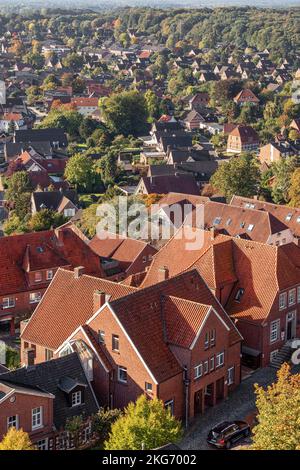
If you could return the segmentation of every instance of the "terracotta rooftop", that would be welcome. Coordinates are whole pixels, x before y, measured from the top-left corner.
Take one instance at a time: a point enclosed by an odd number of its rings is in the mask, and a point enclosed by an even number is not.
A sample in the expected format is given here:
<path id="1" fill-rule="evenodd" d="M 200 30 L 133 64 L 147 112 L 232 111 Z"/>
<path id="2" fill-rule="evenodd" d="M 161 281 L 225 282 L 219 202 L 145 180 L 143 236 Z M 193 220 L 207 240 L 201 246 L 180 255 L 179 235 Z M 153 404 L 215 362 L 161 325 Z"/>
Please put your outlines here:
<path id="1" fill-rule="evenodd" d="M 95 290 L 103 291 L 113 299 L 126 295 L 135 290 L 134 288 L 95 277 L 83 274 L 77 280 L 73 272 L 63 269 L 59 269 L 56 273 L 47 291 L 35 311 L 22 334 L 22 338 L 26 341 L 45 346 L 50 349 L 56 350 L 79 326 L 84 325 L 93 313 L 93 294 Z"/>

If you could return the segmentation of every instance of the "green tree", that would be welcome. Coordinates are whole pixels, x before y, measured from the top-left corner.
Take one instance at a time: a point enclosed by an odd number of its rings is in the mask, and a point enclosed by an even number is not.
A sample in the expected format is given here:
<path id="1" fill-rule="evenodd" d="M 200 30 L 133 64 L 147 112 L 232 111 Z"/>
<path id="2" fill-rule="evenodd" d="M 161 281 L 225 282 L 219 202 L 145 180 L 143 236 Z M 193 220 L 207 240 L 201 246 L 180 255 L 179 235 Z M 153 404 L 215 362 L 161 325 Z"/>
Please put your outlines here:
<path id="1" fill-rule="evenodd" d="M 253 430 L 253 444 L 249 447 L 255 450 L 300 450 L 300 374 L 291 374 L 290 366 L 285 363 L 277 373 L 277 381 L 271 385 L 265 390 L 256 384 L 255 388 L 256 398 L 256 406 L 258 410 L 258 424 Z"/>
<path id="2" fill-rule="evenodd" d="M 102 109 L 105 120 L 109 128 L 116 134 L 122 134 L 126 136 L 130 135 L 135 135 L 135 136 L 143 134 L 147 129 L 147 124 L 148 112 L 145 97 L 137 91 L 125 91 L 113 94 L 102 103 Z"/>
<path id="3" fill-rule="evenodd" d="M 102 179 L 106 184 L 109 182 L 114 182 L 115 179 L 117 175 L 117 156 L 114 151 L 110 151 L 103 157 L 102 157 L 98 163 L 98 166 L 100 170 Z"/>
<path id="4" fill-rule="evenodd" d="M 79 136 L 79 132 L 80 126 L 84 118 L 81 114 L 74 110 L 60 108 L 56 109 L 56 108 L 51 110 L 48 114 L 38 126 L 40 128 L 62 128 L 68 133 L 71 138 L 76 138 Z"/>
<path id="5" fill-rule="evenodd" d="M 122 416 L 122 411 L 118 409 L 110 409 L 100 408 L 96 415 L 93 416 L 93 431 L 98 435 L 99 439 L 103 442 L 109 437 L 109 433 L 112 425 L 116 420 Z"/>
<path id="6" fill-rule="evenodd" d="M 296 167 L 296 159 L 293 157 L 288 157 L 277 162 L 272 165 L 272 169 L 274 177 L 274 181 L 272 186 L 271 195 L 274 202 L 278 204 L 281 203 L 285 203 L 289 202 L 289 192 L 291 184 L 291 178 L 294 171 Z"/>
<path id="7" fill-rule="evenodd" d="M 0 450 L 18 450 L 22 451 L 35 450 L 35 449 L 31 442 L 28 434 L 21 429 L 17 430 L 15 427 L 11 427 L 0 443 Z"/>
<path id="8" fill-rule="evenodd" d="M 29 230 L 34 231 L 39 231 L 48 230 L 59 226 L 66 222 L 67 219 L 61 214 L 49 209 L 43 209 L 33 214 L 28 223 Z"/>
<path id="9" fill-rule="evenodd" d="M 6 198 L 9 202 L 15 202 L 22 193 L 30 192 L 32 188 L 31 185 L 28 174 L 26 171 L 16 171 L 8 180 L 7 185 L 7 189 L 5 194 Z"/>
<path id="10" fill-rule="evenodd" d="M 246 197 L 251 197 L 257 194 L 259 188 L 260 172 L 255 158 L 248 154 L 243 154 L 237 157 L 233 157 L 227 162 L 221 164 L 218 169 L 211 178 L 210 182 L 215 189 L 219 191 L 225 196 L 229 198 L 235 194 Z"/>
<path id="11" fill-rule="evenodd" d="M 80 190 L 86 192 L 91 192 L 93 188 L 97 188 L 101 191 L 103 187 L 100 177 L 100 175 L 96 172 L 94 164 L 91 158 L 83 154 L 78 153 L 72 156 L 68 161 L 65 170 L 65 177 L 69 183 L 75 186 L 77 190 Z"/>
<path id="12" fill-rule="evenodd" d="M 112 425 L 108 440 L 104 444 L 105 450 L 129 450 L 152 449 L 159 447 L 170 442 L 175 442 L 180 438 L 182 433 L 180 422 L 176 418 L 171 415 L 170 410 L 165 409 L 163 402 L 156 398 L 149 400 L 145 395 L 141 395 L 135 403 L 129 403 L 122 416 Z"/>
<path id="13" fill-rule="evenodd" d="M 289 205 L 292 207 L 300 207 L 300 168 L 297 168 L 293 173 L 291 179 L 289 190 Z"/>

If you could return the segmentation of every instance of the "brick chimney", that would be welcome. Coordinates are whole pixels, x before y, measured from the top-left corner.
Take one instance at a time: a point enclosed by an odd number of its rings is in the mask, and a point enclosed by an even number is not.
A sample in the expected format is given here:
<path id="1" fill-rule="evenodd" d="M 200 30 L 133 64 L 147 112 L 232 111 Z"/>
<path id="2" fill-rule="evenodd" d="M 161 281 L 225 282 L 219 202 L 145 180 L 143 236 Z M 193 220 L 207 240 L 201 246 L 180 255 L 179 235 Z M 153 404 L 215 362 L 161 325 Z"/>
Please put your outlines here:
<path id="1" fill-rule="evenodd" d="M 106 301 L 106 296 L 105 292 L 97 290 L 93 292 L 93 313 L 97 312 L 105 303 Z"/>
<path id="2" fill-rule="evenodd" d="M 24 364 L 26 367 L 35 365 L 34 364 L 35 354 L 35 349 L 33 348 L 28 348 L 24 349 Z"/>
<path id="3" fill-rule="evenodd" d="M 77 279 L 81 277 L 84 273 L 84 268 L 85 270 L 84 266 L 79 266 L 74 268 L 74 278 Z"/>
<path id="4" fill-rule="evenodd" d="M 165 280 L 169 278 L 169 269 L 165 266 L 158 268 L 158 282 L 164 281 Z"/>

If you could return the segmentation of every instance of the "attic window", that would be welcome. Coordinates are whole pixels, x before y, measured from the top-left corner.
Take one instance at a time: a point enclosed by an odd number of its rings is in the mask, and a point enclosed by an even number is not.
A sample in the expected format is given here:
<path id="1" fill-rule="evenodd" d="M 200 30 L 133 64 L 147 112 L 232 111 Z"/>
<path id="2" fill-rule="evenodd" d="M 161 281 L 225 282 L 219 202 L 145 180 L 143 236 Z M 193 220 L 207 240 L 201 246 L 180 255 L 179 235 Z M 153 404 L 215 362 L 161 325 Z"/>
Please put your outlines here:
<path id="1" fill-rule="evenodd" d="M 253 230 L 254 226 L 253 224 L 249 224 L 247 230 L 250 232 Z"/>
<path id="2" fill-rule="evenodd" d="M 44 251 L 44 249 L 40 246 L 39 245 L 36 249 L 37 252 L 39 253 L 43 253 Z"/>
<path id="3" fill-rule="evenodd" d="M 213 225 L 219 225 L 221 222 L 221 217 L 216 217 L 213 222 Z"/>
<path id="4" fill-rule="evenodd" d="M 232 221 L 231 217 L 230 219 L 229 217 L 226 223 L 227 226 L 231 225 Z"/>
<path id="5" fill-rule="evenodd" d="M 300 216 L 298 216 L 297 219 L 297 223 L 300 223 Z"/>
<path id="6" fill-rule="evenodd" d="M 245 227 L 245 222 L 241 222 L 240 227 L 243 228 Z"/>
<path id="7" fill-rule="evenodd" d="M 235 300 L 238 302 L 240 302 L 242 297 L 244 293 L 244 289 L 243 288 L 239 288 L 235 296 Z"/>
<path id="8" fill-rule="evenodd" d="M 293 214 L 292 213 L 288 213 L 285 220 L 288 221 L 292 220 L 291 219 Z"/>

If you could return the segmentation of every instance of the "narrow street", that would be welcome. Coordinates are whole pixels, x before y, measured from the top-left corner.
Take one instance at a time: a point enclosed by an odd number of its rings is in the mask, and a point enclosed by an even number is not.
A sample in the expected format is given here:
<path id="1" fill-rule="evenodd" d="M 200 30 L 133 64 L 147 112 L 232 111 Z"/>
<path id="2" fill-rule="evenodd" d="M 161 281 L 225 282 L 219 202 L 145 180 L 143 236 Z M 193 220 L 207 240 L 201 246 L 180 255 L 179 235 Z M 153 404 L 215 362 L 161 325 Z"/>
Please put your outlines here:
<path id="1" fill-rule="evenodd" d="M 269 367 L 259 369 L 241 383 L 239 387 L 225 400 L 214 407 L 207 410 L 204 414 L 197 417 L 188 429 L 179 445 L 180 448 L 186 450 L 213 450 L 213 448 L 206 443 L 206 438 L 210 429 L 222 421 L 241 420 L 247 420 L 255 411 L 255 403 L 254 384 L 256 383 L 265 387 L 275 381 L 276 377 L 276 369 Z M 240 441 L 237 445 L 242 444 Z"/>

